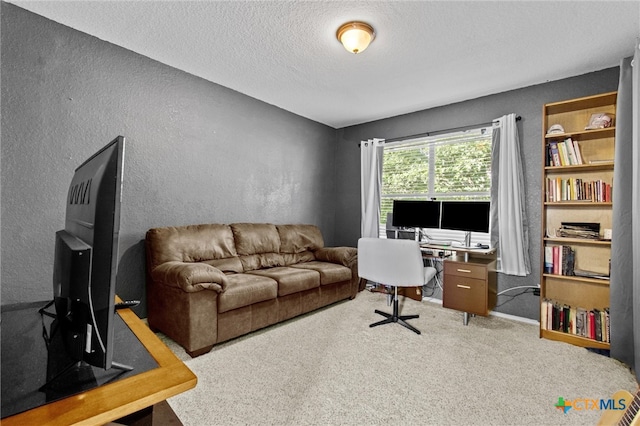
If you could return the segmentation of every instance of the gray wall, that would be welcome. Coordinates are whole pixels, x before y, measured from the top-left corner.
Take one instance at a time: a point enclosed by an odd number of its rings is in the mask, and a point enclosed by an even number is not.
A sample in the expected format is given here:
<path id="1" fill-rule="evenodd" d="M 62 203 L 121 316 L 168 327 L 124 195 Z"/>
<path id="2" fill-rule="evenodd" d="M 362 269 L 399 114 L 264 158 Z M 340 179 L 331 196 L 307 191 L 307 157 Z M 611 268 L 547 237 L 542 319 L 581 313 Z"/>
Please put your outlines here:
<path id="1" fill-rule="evenodd" d="M 499 275 L 499 291 L 521 285 L 536 285 L 539 281 L 541 113 L 543 103 L 617 90 L 618 72 L 616 68 L 351 127 L 337 131 L 45 19 L 1 1 L 1 54 L 2 136 L 0 181 L 2 185 L 1 268 L 2 304 L 50 299 L 54 233 L 64 226 L 64 201 L 73 170 L 88 156 L 121 133 L 127 140 L 117 292 L 124 298 L 144 298 L 144 234 L 149 227 L 198 223 L 252 221 L 316 223 L 323 231 L 327 245 L 356 245 L 360 230 L 360 173 L 358 141 L 372 137 L 393 138 L 481 123 L 512 112 L 522 116 L 519 128 L 523 154 L 527 203 L 530 224 L 532 275 L 523 278 Z M 538 298 L 525 294 L 514 299 L 500 297 L 498 311 L 538 319 Z M 137 312 L 144 315 L 144 305 Z"/>
<path id="2" fill-rule="evenodd" d="M 2 2 L 1 6 L 1 68 L 2 122 L 1 171 L 2 192 L 1 263 L 2 304 L 47 300 L 52 297 L 52 273 L 55 231 L 64 227 L 65 199 L 74 169 L 90 155 L 120 134 L 127 138 L 121 220 L 117 293 L 124 298 L 144 299 L 144 234 L 151 227 L 200 223 L 260 222 L 317 224 L 322 229 L 327 246 L 333 242 L 335 130 L 186 73 Z M 144 304 L 137 311 L 144 316 Z"/>
<path id="3" fill-rule="evenodd" d="M 354 245 L 360 234 L 359 141 L 375 137 L 388 139 L 490 122 L 505 114 L 514 113 L 522 117 L 518 127 L 523 159 L 527 211 L 529 223 L 530 246 L 529 251 L 533 273 L 526 277 L 518 277 L 498 274 L 498 292 L 517 286 L 536 286 L 540 280 L 541 194 L 541 174 L 542 152 L 541 144 L 542 124 L 542 104 L 617 90 L 619 71 L 618 67 L 567 79 L 506 92 L 450 105 L 341 129 L 338 134 L 337 179 L 340 183 L 337 198 L 336 243 Z M 539 320 L 539 298 L 526 293 L 511 300 L 509 296 L 519 293 L 516 289 L 499 297 L 496 311 Z"/>

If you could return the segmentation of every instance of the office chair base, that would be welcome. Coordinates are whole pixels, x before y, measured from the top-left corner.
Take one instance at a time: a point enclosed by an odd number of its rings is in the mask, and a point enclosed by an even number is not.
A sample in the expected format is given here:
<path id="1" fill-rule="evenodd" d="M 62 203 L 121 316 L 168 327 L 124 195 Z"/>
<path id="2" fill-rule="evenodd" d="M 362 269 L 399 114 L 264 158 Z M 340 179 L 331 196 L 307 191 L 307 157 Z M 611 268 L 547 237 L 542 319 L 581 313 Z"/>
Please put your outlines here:
<path id="1" fill-rule="evenodd" d="M 392 323 L 398 323 L 403 326 L 416 333 L 417 334 L 422 334 L 419 330 L 414 327 L 406 322 L 406 320 L 411 319 L 419 318 L 419 315 L 398 315 L 398 304 L 397 287 L 395 287 L 395 291 L 393 303 L 393 313 L 391 314 L 376 310 L 375 309 L 375 313 L 379 314 L 385 317 L 386 319 L 380 321 L 369 325 L 373 327 L 380 325 Z"/>

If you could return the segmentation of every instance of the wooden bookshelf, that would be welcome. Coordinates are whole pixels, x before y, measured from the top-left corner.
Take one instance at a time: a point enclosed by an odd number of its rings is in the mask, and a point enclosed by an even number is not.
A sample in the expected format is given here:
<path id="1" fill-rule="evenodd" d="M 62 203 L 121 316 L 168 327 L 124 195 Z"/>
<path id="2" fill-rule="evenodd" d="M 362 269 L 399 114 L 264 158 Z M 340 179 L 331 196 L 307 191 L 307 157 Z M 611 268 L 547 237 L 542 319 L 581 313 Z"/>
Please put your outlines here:
<path id="1" fill-rule="evenodd" d="M 602 311 L 609 306 L 609 282 L 611 241 L 603 239 L 603 229 L 612 229 L 612 202 L 605 188 L 613 183 L 615 136 L 615 120 L 617 91 L 592 96 L 545 104 L 543 108 L 542 151 L 542 191 L 541 279 L 541 316 L 540 337 L 586 347 L 609 349 L 609 344 L 604 336 L 602 341 L 559 330 L 554 330 L 542 318 L 547 315 L 545 300 L 561 306 L 568 306 L 589 311 Z M 574 269 L 590 271 L 607 277 L 596 278 L 549 272 L 545 267 L 545 254 L 551 246 L 570 246 L 574 254 Z M 570 238 L 556 234 L 563 222 L 586 223 L 600 223 L 600 239 Z M 608 128 L 585 130 L 591 116 L 596 113 L 606 113 L 613 117 L 613 124 Z M 567 151 L 572 147 L 580 152 L 580 162 L 573 154 L 573 161 L 554 162 L 553 153 L 565 149 L 564 161 L 569 157 Z M 598 182 L 598 197 L 582 199 L 592 182 Z M 554 124 L 560 124 L 564 129 L 563 133 L 546 134 L 548 129 Z"/>

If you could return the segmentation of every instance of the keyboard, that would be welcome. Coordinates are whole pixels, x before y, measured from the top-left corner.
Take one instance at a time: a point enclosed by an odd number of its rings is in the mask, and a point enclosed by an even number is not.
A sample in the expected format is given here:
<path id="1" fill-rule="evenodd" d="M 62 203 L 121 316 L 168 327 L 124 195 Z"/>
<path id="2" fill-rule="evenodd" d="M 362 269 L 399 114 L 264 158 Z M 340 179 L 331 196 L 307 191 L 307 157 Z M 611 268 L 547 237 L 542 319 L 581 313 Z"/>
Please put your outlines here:
<path id="1" fill-rule="evenodd" d="M 450 246 L 452 245 L 452 241 L 438 240 L 429 240 L 428 243 L 429 245 L 446 246 Z"/>

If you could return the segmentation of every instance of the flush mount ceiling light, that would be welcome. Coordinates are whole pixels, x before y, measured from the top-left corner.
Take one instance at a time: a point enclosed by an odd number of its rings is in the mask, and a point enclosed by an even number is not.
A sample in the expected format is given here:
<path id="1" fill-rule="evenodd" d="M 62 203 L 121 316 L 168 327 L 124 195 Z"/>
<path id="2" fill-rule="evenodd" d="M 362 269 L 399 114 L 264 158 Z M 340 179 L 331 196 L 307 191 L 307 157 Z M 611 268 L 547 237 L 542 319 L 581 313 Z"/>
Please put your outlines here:
<path id="1" fill-rule="evenodd" d="M 355 54 L 360 53 L 365 50 L 374 38 L 375 34 L 373 28 L 368 24 L 361 22 L 350 22 L 345 24 L 344 24 L 338 29 L 336 34 L 337 38 L 343 45 L 347 51 Z"/>

